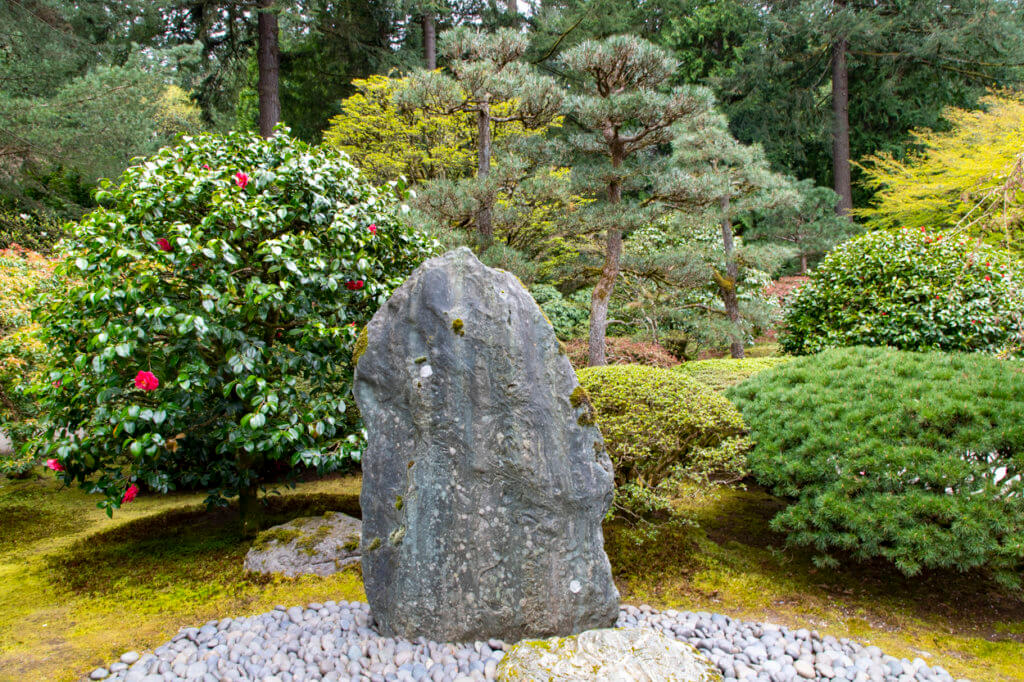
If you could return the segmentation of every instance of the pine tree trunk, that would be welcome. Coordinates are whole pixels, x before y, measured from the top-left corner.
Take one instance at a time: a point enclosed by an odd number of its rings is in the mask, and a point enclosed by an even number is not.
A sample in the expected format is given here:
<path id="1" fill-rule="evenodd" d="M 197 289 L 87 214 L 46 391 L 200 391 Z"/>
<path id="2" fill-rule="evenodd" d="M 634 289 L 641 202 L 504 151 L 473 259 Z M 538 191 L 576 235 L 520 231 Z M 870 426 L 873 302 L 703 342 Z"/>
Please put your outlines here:
<path id="1" fill-rule="evenodd" d="M 425 12 L 421 18 L 423 34 L 424 56 L 427 70 L 433 70 L 437 68 L 436 57 L 436 34 L 435 17 L 433 12 Z"/>
<path id="2" fill-rule="evenodd" d="M 834 191 L 840 196 L 835 210 L 838 215 L 848 216 L 852 207 L 852 193 L 850 159 L 849 122 L 849 106 L 848 102 L 849 92 L 847 57 L 848 44 L 845 38 L 841 38 L 833 45 L 832 74 L 832 88 L 834 121 L 833 148 Z"/>
<path id="3" fill-rule="evenodd" d="M 273 128 L 281 120 L 281 109 L 279 95 L 279 75 L 280 61 L 278 41 L 278 21 L 276 13 L 271 10 L 274 0 L 259 0 L 257 61 L 258 65 L 258 81 L 257 85 L 259 116 L 259 132 L 264 137 L 273 136 Z"/>
<path id="4" fill-rule="evenodd" d="M 478 158 L 477 179 L 482 182 L 487 178 L 490 172 L 491 158 L 491 132 L 489 107 L 488 103 L 482 103 L 477 113 L 478 117 Z M 493 238 L 492 208 L 488 203 L 479 210 L 476 217 L 477 228 L 485 246 L 490 244 Z"/>
<path id="5" fill-rule="evenodd" d="M 738 274 L 738 264 L 734 255 L 734 236 L 730 214 L 730 199 L 727 194 L 721 200 L 721 208 L 723 213 L 721 228 L 726 264 L 726 274 L 725 281 L 719 281 L 719 290 L 728 317 L 737 331 L 731 334 L 730 355 L 734 358 L 744 358 L 744 346 L 742 338 L 738 334 L 740 319 L 737 290 Z"/>
<path id="6" fill-rule="evenodd" d="M 606 353 L 606 335 L 608 310 L 615 283 L 620 270 L 620 264 L 623 240 L 621 229 L 608 228 L 605 261 L 600 278 L 595 286 L 591 299 L 588 353 L 588 366 L 602 366 L 607 364 Z M 609 183 L 608 195 L 611 206 L 617 206 L 621 200 L 621 185 L 618 179 Z M 617 169 L 622 163 L 622 156 L 612 156 L 612 166 Z"/>

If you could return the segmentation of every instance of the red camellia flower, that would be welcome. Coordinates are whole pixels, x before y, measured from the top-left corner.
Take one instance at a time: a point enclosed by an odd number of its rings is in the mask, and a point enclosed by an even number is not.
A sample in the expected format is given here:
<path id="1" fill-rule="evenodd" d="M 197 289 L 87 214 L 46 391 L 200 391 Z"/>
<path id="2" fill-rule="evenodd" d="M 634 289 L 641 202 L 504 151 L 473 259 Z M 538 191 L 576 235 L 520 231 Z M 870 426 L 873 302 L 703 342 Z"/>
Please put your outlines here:
<path id="1" fill-rule="evenodd" d="M 168 252 L 172 251 L 172 247 L 169 241 L 165 238 L 161 238 L 156 241 L 156 243 L 159 249 L 163 251 Z"/>
<path id="2" fill-rule="evenodd" d="M 991 277 L 989 275 L 985 275 L 984 278 L 985 281 L 991 281 Z"/>
<path id="3" fill-rule="evenodd" d="M 375 223 L 371 223 L 368 227 L 368 231 L 369 230 L 371 234 L 376 234 L 378 228 L 377 227 Z"/>
<path id="4" fill-rule="evenodd" d="M 56 472 L 61 472 L 65 470 L 58 460 L 53 458 L 51 458 L 46 460 L 46 467 Z"/>
<path id="5" fill-rule="evenodd" d="M 235 174 L 235 183 L 241 188 L 245 188 L 249 181 L 249 177 L 245 172 L 240 171 Z"/>
<path id="6" fill-rule="evenodd" d="M 122 504 L 133 501 L 136 497 L 139 491 L 138 485 L 132 484 L 125 491 L 121 501 Z"/>
<path id="7" fill-rule="evenodd" d="M 145 391 L 151 391 L 156 390 L 159 386 L 159 380 L 153 373 L 146 371 L 139 371 L 135 378 L 135 387 Z"/>
<path id="8" fill-rule="evenodd" d="M 351 280 L 346 282 L 346 288 L 350 290 L 357 290 L 363 288 L 364 284 L 364 280 L 355 280 L 353 281 Z"/>

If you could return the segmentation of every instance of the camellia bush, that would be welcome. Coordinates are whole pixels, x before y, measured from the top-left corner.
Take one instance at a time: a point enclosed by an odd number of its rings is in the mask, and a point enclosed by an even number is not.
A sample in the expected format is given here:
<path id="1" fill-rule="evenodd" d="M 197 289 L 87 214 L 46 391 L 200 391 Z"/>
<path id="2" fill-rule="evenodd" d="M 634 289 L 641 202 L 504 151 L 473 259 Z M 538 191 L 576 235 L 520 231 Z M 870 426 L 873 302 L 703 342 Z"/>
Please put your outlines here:
<path id="1" fill-rule="evenodd" d="M 921 228 L 868 233 L 844 243 L 832 251 L 812 273 L 810 282 L 797 291 L 789 306 L 780 340 L 783 349 L 790 354 L 809 354 L 828 348 L 860 345 L 887 346 L 905 350 L 975 351 L 1024 357 L 1024 266 L 1007 255 L 952 233 L 930 232 Z"/>
<path id="2" fill-rule="evenodd" d="M 750 444 L 746 437 L 746 428 L 738 411 L 730 402 L 702 384 L 671 370 L 639 365 L 611 365 L 585 368 L 576 372 L 584 391 L 574 395 L 574 401 L 589 400 L 615 470 L 615 510 L 635 519 L 653 512 L 671 512 L 673 498 L 679 495 L 700 496 L 714 484 L 739 480 L 746 471 L 745 454 Z"/>
<path id="3" fill-rule="evenodd" d="M 189 137 L 125 172 L 118 184 L 104 183 L 96 198 L 103 205 L 75 226 L 59 271 L 78 284 L 62 295 L 49 298 L 38 313 L 44 341 L 57 359 L 35 389 L 46 423 L 38 445 L 64 480 L 104 494 L 108 514 L 143 487 L 162 492 L 180 486 L 207 487 L 214 502 L 237 494 L 248 528 L 258 515 L 254 502 L 266 474 L 299 465 L 318 466 L 361 455 L 359 424 L 345 414 L 352 376 L 351 354 L 359 329 L 433 247 L 432 242 L 401 223 L 393 197 L 365 183 L 340 152 L 311 148 L 281 130 L 269 140 L 243 133 Z"/>
<path id="4" fill-rule="evenodd" d="M 835 349 L 800 358 L 757 375 L 726 392 L 741 409 L 756 444 L 749 457 L 751 471 L 760 483 L 793 502 L 771 521 L 773 529 L 787 533 L 792 544 L 816 548 L 825 565 L 838 565 L 842 557 L 888 560 L 908 576 L 927 568 L 986 569 L 1005 584 L 1019 587 L 1024 563 L 1024 363 L 977 354 L 918 353 L 879 348 Z"/>

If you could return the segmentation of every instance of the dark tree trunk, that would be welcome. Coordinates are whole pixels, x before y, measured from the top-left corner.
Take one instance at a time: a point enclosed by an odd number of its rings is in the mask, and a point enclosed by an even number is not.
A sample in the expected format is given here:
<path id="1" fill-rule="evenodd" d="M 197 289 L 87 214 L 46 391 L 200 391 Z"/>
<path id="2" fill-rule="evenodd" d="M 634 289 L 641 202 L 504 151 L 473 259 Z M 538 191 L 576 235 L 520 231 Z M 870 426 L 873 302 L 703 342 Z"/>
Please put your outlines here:
<path id="1" fill-rule="evenodd" d="M 607 319 L 609 303 L 620 268 L 620 264 L 623 241 L 623 235 L 620 229 L 608 228 L 605 262 L 599 279 L 595 286 L 591 299 L 588 356 L 588 366 L 602 366 L 607 364 L 606 353 L 606 339 Z M 621 182 L 616 179 L 609 183 L 608 193 L 609 203 L 616 207 L 621 201 Z M 622 163 L 622 156 L 612 155 L 612 166 L 617 169 Z"/>
<path id="2" fill-rule="evenodd" d="M 281 120 L 281 109 L 279 95 L 279 75 L 280 61 L 278 41 L 278 23 L 277 16 L 272 10 L 273 0 L 259 0 L 257 61 L 258 65 L 258 80 L 257 84 L 260 134 L 264 137 L 272 136 L 274 126 Z"/>
<path id="3" fill-rule="evenodd" d="M 744 346 L 742 338 L 738 336 L 740 323 L 740 317 L 737 291 L 738 273 L 738 264 L 734 255 L 734 236 L 730 214 L 730 199 L 727 195 L 721 199 L 721 208 L 723 212 L 721 228 L 726 264 L 726 276 L 719 279 L 719 290 L 728 318 L 737 330 L 731 336 L 730 353 L 732 358 L 744 358 Z"/>
<path id="4" fill-rule="evenodd" d="M 243 535 L 250 537 L 254 536 L 259 532 L 262 518 L 262 511 L 258 496 L 259 486 L 254 483 L 243 487 L 239 491 L 239 507 L 240 517 Z"/>
<path id="5" fill-rule="evenodd" d="M 801 265 L 800 274 L 805 276 L 807 269 L 807 261 L 808 261 L 806 253 L 800 253 L 800 260 Z"/>
<path id="6" fill-rule="evenodd" d="M 423 35 L 424 55 L 427 70 L 433 70 L 437 68 L 436 59 L 436 32 L 435 17 L 432 12 L 425 12 L 421 19 Z"/>
<path id="7" fill-rule="evenodd" d="M 478 122 L 478 159 L 477 178 L 482 181 L 487 178 L 490 172 L 491 158 L 491 134 L 489 105 L 483 102 L 477 112 Z M 493 238 L 492 209 L 491 204 L 485 204 L 478 212 L 476 218 L 477 228 L 484 245 L 489 245 Z"/>
<path id="8" fill-rule="evenodd" d="M 834 191 L 839 195 L 836 211 L 837 215 L 848 216 L 852 207 L 852 193 L 850 159 L 849 122 L 849 88 L 847 62 L 847 54 L 848 44 L 845 38 L 840 38 L 833 46 L 832 71 L 832 88 L 834 121 L 833 146 Z"/>

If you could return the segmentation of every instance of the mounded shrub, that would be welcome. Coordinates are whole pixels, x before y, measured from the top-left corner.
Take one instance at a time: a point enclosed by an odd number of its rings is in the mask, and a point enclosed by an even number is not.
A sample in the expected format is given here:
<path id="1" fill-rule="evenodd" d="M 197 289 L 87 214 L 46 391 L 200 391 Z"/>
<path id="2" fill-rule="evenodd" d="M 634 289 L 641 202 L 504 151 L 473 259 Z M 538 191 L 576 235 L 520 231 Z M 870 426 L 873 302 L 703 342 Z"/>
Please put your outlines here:
<path id="1" fill-rule="evenodd" d="M 189 137 L 125 172 L 117 185 L 106 182 L 96 196 L 102 206 L 75 226 L 59 271 L 77 283 L 68 292 L 48 298 L 38 317 L 56 362 L 36 386 L 46 427 L 38 445 L 55 463 L 63 480 L 104 494 L 107 512 L 130 500 L 139 483 L 159 492 L 183 485 L 206 487 L 213 501 L 239 494 L 246 517 L 266 473 L 298 465 L 323 466 L 359 456 L 362 442 L 359 426 L 345 414 L 352 376 L 350 357 L 358 331 L 434 245 L 399 221 L 392 196 L 365 183 L 341 153 L 310 147 L 281 131 L 270 139 L 243 133 Z"/>
<path id="2" fill-rule="evenodd" d="M 755 444 L 748 461 L 756 480 L 794 502 L 772 520 L 772 527 L 788 534 L 791 543 L 820 549 L 822 562 L 835 566 L 839 559 L 828 552 L 841 551 L 856 559 L 884 558 L 908 576 L 927 568 L 988 569 L 1006 584 L 1019 585 L 1024 543 L 1024 363 L 977 354 L 916 353 L 889 349 L 860 347 L 827 351 L 765 371 L 726 392 L 741 408 Z"/>
<path id="3" fill-rule="evenodd" d="M 812 273 L 810 282 L 802 287 L 790 301 L 780 341 L 787 354 L 810 354 L 830 347 L 867 346 L 888 346 L 905 350 L 975 351 L 1024 356 L 1024 267 L 1004 253 L 974 243 L 952 233 L 930 232 L 923 229 L 870 232 L 837 246 Z"/>
<path id="4" fill-rule="evenodd" d="M 640 341 L 625 337 L 606 337 L 606 359 L 608 363 L 613 365 L 626 364 L 638 364 L 652 367 L 669 368 L 679 364 L 679 360 L 659 344 L 648 341 Z M 588 339 L 573 339 L 565 343 L 566 351 L 574 367 L 583 368 L 587 366 L 588 358 Z"/>
<path id="5" fill-rule="evenodd" d="M 686 483 L 698 489 L 717 483 L 741 478 L 745 471 L 745 453 L 749 445 L 743 420 L 733 404 L 702 384 L 671 370 L 637 365 L 612 365 L 578 370 L 577 375 L 596 413 L 596 419 L 615 469 L 616 508 L 632 515 L 671 509 L 670 498 Z"/>
<path id="6" fill-rule="evenodd" d="M 687 362 L 677 366 L 675 370 L 700 382 L 719 392 L 724 391 L 730 387 L 742 382 L 758 373 L 789 361 L 791 357 L 753 357 L 740 359 L 728 358 L 718 358 Z"/>

